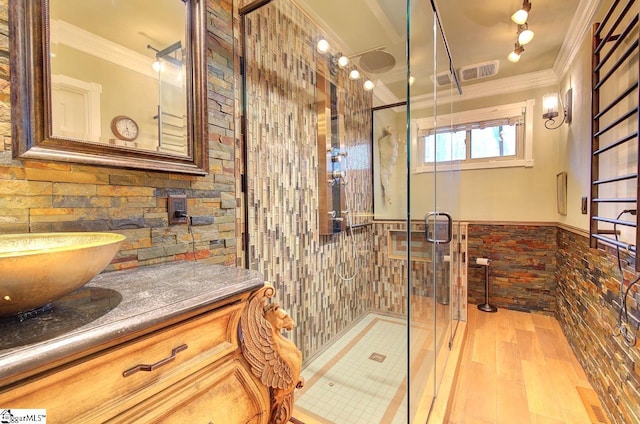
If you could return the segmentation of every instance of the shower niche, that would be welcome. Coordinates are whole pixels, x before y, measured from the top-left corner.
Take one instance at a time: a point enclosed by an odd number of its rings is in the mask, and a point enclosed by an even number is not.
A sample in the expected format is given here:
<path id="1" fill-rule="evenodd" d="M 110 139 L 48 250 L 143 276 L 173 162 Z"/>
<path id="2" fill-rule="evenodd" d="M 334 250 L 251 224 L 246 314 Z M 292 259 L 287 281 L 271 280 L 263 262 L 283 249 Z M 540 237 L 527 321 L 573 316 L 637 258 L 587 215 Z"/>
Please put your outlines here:
<path id="1" fill-rule="evenodd" d="M 343 160 L 347 154 L 343 147 L 344 133 L 344 104 L 340 95 L 340 89 L 328 76 L 328 72 L 319 71 L 317 75 L 318 125 L 317 147 L 318 153 L 318 192 L 319 234 L 324 235 L 331 235 L 346 230 L 347 212 L 345 198 L 345 187 L 347 183 L 347 171 Z"/>

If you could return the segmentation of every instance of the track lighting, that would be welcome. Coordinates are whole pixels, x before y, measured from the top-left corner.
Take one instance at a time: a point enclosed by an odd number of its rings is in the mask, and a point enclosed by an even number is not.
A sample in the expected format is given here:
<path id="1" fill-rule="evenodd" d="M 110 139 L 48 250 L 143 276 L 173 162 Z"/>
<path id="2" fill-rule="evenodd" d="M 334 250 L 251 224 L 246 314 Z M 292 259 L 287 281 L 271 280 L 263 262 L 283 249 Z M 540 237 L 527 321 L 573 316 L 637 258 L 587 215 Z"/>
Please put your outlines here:
<path id="1" fill-rule="evenodd" d="M 324 39 L 320 39 L 317 43 L 316 48 L 318 52 L 322 54 L 326 53 L 329 49 L 329 45 L 328 41 Z"/>
<path id="2" fill-rule="evenodd" d="M 518 25 L 518 43 L 523 46 L 524 45 L 528 44 L 532 40 L 534 36 L 534 32 L 529 29 L 527 23 L 525 23 L 521 25 Z"/>
<path id="3" fill-rule="evenodd" d="M 361 78 L 360 70 L 352 66 L 349 66 L 350 58 L 340 52 L 335 54 L 329 54 L 329 69 L 332 76 L 337 76 L 339 68 L 349 72 L 349 78 L 352 80 L 357 80 Z M 323 54 L 328 53 L 331 47 L 329 43 L 326 39 L 322 38 L 318 40 L 316 47 L 317 53 Z M 372 91 L 375 87 L 375 83 L 367 78 L 363 84 L 364 91 Z M 349 69 L 344 69 L 348 67 Z"/>
<path id="4" fill-rule="evenodd" d="M 530 13 L 531 8 L 531 4 L 529 0 L 524 0 L 522 7 L 522 8 L 517 11 L 511 16 L 511 20 L 515 23 L 519 25 L 525 24 L 527 22 L 529 11 Z"/>
<path id="5" fill-rule="evenodd" d="M 521 54 L 524 52 L 524 47 L 517 42 L 516 43 L 514 49 L 507 57 L 509 61 L 513 63 L 517 63 L 520 59 Z"/>
<path id="6" fill-rule="evenodd" d="M 511 16 L 511 20 L 517 24 L 517 36 L 514 49 L 508 56 L 508 60 L 513 63 L 517 63 L 520 59 L 521 54 L 525 51 L 523 46 L 531 42 L 534 36 L 534 32 L 529 29 L 527 20 L 528 20 L 529 11 L 531 10 L 531 4 L 529 0 L 524 0 L 522 7 Z"/>

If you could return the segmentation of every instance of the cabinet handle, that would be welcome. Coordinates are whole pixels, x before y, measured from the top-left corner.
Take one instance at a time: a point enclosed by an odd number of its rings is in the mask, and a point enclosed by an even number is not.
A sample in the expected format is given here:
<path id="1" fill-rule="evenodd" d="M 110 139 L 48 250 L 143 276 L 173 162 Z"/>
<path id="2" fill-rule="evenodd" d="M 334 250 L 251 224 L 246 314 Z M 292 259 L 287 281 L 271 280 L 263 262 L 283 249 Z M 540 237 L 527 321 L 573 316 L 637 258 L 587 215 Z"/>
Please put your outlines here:
<path id="1" fill-rule="evenodd" d="M 145 371 L 149 372 L 153 371 L 162 366 L 174 360 L 179 352 L 186 350 L 189 346 L 187 344 L 183 344 L 173 349 L 170 356 L 159 361 L 153 364 L 140 364 L 123 372 L 123 377 L 127 377 L 139 371 Z"/>

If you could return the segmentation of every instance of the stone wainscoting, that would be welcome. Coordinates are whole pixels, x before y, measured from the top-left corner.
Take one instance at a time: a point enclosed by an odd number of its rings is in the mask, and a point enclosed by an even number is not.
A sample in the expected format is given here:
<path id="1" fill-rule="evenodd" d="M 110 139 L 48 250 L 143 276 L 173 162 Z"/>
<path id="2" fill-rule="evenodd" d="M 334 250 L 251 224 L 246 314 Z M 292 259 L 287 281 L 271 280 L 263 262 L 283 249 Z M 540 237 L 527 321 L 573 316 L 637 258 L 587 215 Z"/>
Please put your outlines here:
<path id="1" fill-rule="evenodd" d="M 528 312 L 532 311 L 553 314 L 556 308 L 556 273 L 557 229 L 556 225 L 488 224 L 478 224 L 470 223 L 468 229 L 468 253 L 469 257 L 468 282 L 468 303 L 473 304 L 485 303 L 485 272 L 484 267 L 476 265 L 476 258 L 490 258 L 491 262 L 489 267 L 490 295 L 490 303 L 498 307 Z"/>
<path id="2" fill-rule="evenodd" d="M 568 340 L 601 400 L 612 422 L 623 424 L 636 423 L 640 422 L 640 348 L 627 345 L 622 337 L 616 334 L 619 312 L 619 275 L 616 252 L 608 252 L 589 248 L 588 237 L 560 228 L 558 232 L 557 269 L 558 292 L 556 297 L 557 307 L 556 315 Z M 627 300 L 631 329 L 638 335 L 638 302 L 640 296 L 634 286 Z M 628 266 L 625 270 L 625 276 L 633 282 L 634 274 Z M 626 259 L 623 253 L 622 260 Z"/>

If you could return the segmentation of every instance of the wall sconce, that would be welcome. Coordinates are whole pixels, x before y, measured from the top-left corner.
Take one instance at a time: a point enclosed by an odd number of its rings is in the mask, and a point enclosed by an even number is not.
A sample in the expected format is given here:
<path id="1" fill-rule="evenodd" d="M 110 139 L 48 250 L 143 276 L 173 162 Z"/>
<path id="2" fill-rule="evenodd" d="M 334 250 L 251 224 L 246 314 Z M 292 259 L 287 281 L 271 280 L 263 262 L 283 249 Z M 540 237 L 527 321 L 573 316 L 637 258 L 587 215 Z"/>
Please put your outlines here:
<path id="1" fill-rule="evenodd" d="M 562 106 L 560 100 L 558 93 L 551 93 L 543 96 L 543 113 L 542 117 L 546 120 L 544 126 L 548 129 L 557 129 L 564 123 L 570 124 L 572 120 L 572 89 L 570 88 L 565 95 L 565 103 L 563 109 L 563 115 L 562 120 L 558 124 L 554 126 L 555 122 L 555 118 L 559 116 L 559 107 Z"/>

